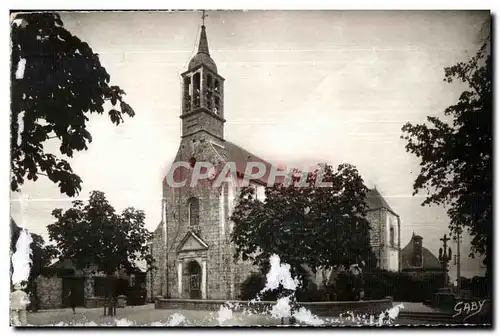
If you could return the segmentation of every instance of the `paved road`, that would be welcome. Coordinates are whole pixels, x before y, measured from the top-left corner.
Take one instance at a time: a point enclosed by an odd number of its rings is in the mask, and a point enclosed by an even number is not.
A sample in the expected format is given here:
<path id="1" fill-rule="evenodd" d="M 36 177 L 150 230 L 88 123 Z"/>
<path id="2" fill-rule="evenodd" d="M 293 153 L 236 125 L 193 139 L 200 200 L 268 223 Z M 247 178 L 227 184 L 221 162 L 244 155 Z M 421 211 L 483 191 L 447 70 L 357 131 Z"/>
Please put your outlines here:
<path id="1" fill-rule="evenodd" d="M 396 306 L 401 304 L 405 307 L 402 309 L 406 312 L 429 313 L 433 313 L 440 312 L 439 310 L 423 304 L 424 303 L 416 302 L 393 302 L 393 306 Z"/>
<path id="2" fill-rule="evenodd" d="M 28 324 L 32 326 L 82 326 L 86 325 L 95 326 L 118 326 L 152 326 L 232 326 L 275 326 L 280 325 L 280 320 L 268 316 L 258 315 L 250 315 L 242 313 L 234 313 L 227 311 L 222 313 L 211 311 L 195 311 L 185 310 L 181 311 L 175 310 L 162 310 L 154 309 L 154 304 L 149 305 L 123 308 L 117 308 L 117 316 L 113 317 L 103 316 L 103 308 L 91 309 L 77 308 L 75 314 L 69 309 L 46 310 L 35 313 L 28 313 Z M 438 324 L 437 322 L 412 320 L 406 319 L 397 319 L 393 324 L 400 325 L 421 325 Z M 359 325 L 364 323 L 358 321 L 353 321 L 349 319 L 340 321 L 336 318 L 335 321 L 330 320 L 329 325 Z"/>
<path id="3" fill-rule="evenodd" d="M 117 315 L 113 317 L 107 316 L 103 316 L 103 308 L 91 309 L 77 308 L 75 314 L 69 309 L 46 310 L 35 313 L 28 313 L 28 325 L 39 326 L 60 326 L 107 325 L 114 326 L 119 325 L 126 326 L 135 325 L 133 326 L 155 325 L 160 326 L 164 325 L 171 326 L 203 326 L 236 325 L 246 326 L 253 325 L 278 325 L 279 321 L 272 318 L 259 315 L 248 316 L 241 313 L 231 313 L 219 314 L 218 312 L 179 310 L 162 310 L 154 309 L 154 304 L 144 306 L 117 308 Z M 220 323 L 218 318 L 225 320 Z"/>

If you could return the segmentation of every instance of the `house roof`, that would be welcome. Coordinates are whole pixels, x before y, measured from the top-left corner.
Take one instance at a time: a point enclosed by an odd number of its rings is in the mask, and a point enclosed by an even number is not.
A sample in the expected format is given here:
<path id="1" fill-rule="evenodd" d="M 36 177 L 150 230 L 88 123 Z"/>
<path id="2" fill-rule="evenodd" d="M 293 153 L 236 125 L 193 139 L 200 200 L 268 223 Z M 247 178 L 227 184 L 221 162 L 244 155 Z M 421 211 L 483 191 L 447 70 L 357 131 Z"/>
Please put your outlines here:
<path id="1" fill-rule="evenodd" d="M 76 269 L 71 259 L 67 258 L 63 259 L 60 259 L 49 266 L 49 268 L 58 269 L 72 270 Z M 134 261 L 134 266 L 140 270 L 140 271 L 145 272 L 147 271 L 147 264 L 145 260 L 139 260 L 141 259 Z"/>
<path id="2" fill-rule="evenodd" d="M 414 239 L 421 236 L 413 235 L 408 244 L 402 249 L 401 254 L 401 261 L 402 265 L 401 265 L 403 269 L 408 268 L 414 268 L 412 263 L 414 252 L 414 243 L 413 245 Z M 422 269 L 441 269 L 441 264 L 438 258 L 431 252 L 426 248 L 422 245 L 422 262 L 423 264 Z"/>
<path id="3" fill-rule="evenodd" d="M 67 259 L 60 259 L 55 262 L 49 266 L 50 268 L 67 269 L 75 269 L 75 267 L 72 261 L 72 260 L 65 258 Z"/>

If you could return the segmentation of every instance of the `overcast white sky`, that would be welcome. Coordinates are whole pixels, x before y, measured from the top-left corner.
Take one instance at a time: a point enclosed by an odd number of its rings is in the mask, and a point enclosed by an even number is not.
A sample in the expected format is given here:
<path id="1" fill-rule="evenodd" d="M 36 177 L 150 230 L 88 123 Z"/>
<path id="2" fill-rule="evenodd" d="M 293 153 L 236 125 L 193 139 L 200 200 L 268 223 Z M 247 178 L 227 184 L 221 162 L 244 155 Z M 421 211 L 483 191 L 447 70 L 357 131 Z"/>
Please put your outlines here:
<path id="1" fill-rule="evenodd" d="M 443 68 L 468 59 L 478 48 L 478 35 L 489 12 L 463 12 L 264 11 L 209 11 L 206 23 L 210 52 L 225 80 L 225 138 L 272 162 L 300 163 L 325 161 L 335 166 L 345 161 L 356 165 L 369 188 L 375 186 L 401 218 L 401 247 L 407 244 L 413 231 L 424 237 L 423 245 L 436 254 L 440 246 L 439 238 L 449 231 L 445 209 L 421 206 L 422 196 L 412 196 L 412 184 L 419 170 L 419 160 L 405 151 L 400 129 L 405 122 L 423 122 L 428 115 L 443 116 L 443 110 L 456 100 L 464 87 L 443 82 Z M 89 44 L 98 53 L 114 84 L 123 88 L 127 93 L 126 100 L 136 110 L 136 116 L 116 128 L 105 115 L 91 118 L 89 130 L 94 138 L 87 152 L 77 154 L 72 161 L 73 168 L 84 181 L 81 198 L 86 198 L 91 190 L 103 190 L 117 210 L 132 206 L 146 211 L 148 229 L 153 230 L 161 219 L 161 181 L 176 153 L 180 140 L 180 76 L 195 51 L 200 27 L 200 12 L 161 13 L 133 12 L 124 13 L 102 12 L 98 13 L 66 13 L 61 16 L 67 29 Z M 47 238 L 46 225 L 52 223 L 51 211 L 56 207 L 69 208 L 71 199 L 60 195 L 57 186 L 41 177 L 37 182 L 24 184 L 23 194 L 31 200 L 21 214 L 16 193 L 12 195 L 12 217 L 21 225 Z M 470 245 L 466 236 L 462 249 L 462 276 L 470 276 L 483 272 L 478 259 L 466 260 Z M 56 153 L 58 145 L 50 142 L 46 148 Z"/>

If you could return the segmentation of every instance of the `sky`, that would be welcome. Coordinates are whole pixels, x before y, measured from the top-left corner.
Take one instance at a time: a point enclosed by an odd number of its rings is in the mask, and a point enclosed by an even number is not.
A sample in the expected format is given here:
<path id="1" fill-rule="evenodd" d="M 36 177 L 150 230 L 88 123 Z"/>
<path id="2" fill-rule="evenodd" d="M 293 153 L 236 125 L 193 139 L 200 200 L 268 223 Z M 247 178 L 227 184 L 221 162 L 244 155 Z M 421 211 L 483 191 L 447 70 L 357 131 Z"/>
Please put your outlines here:
<path id="1" fill-rule="evenodd" d="M 401 248 L 407 245 L 413 232 L 423 237 L 423 245 L 436 255 L 441 244 L 439 238 L 448 233 L 448 219 L 444 207 L 421 207 L 425 194 L 413 195 L 412 185 L 419 171 L 419 159 L 406 151 L 401 129 L 406 122 L 423 123 L 428 115 L 444 118 L 443 110 L 457 100 L 464 86 L 443 82 L 444 68 L 469 59 L 478 50 L 481 28 L 489 16 L 488 12 L 456 11 L 208 11 L 205 21 L 211 55 L 224 79 L 225 138 L 272 163 L 306 164 L 326 161 L 335 166 L 345 162 L 356 165 L 368 188 L 376 187 L 401 219 Z M 181 75 L 196 50 L 201 21 L 201 12 L 68 12 L 61 15 L 66 28 L 91 46 L 110 75 L 112 84 L 118 85 L 127 93 L 126 100 L 135 110 L 136 116 L 115 127 L 105 115 L 91 117 L 88 128 L 93 138 L 88 151 L 77 153 L 70 161 L 74 171 L 83 179 L 83 188 L 78 198 L 86 199 L 92 190 L 102 190 L 118 212 L 130 205 L 146 211 L 146 227 L 153 231 L 161 220 L 161 192 L 162 180 L 175 156 L 180 140 Z M 11 214 L 18 224 L 48 239 L 46 226 L 54 221 L 51 212 L 54 208 L 68 209 L 73 199 L 60 195 L 58 187 L 42 177 L 38 181 L 26 183 L 21 191 L 26 199 L 22 212 L 17 193 L 11 195 Z M 484 272 L 478 259 L 468 259 L 470 237 L 464 236 L 462 244 L 462 276 L 470 277 Z M 49 152 L 58 153 L 58 143 L 52 140 L 45 147 Z"/>

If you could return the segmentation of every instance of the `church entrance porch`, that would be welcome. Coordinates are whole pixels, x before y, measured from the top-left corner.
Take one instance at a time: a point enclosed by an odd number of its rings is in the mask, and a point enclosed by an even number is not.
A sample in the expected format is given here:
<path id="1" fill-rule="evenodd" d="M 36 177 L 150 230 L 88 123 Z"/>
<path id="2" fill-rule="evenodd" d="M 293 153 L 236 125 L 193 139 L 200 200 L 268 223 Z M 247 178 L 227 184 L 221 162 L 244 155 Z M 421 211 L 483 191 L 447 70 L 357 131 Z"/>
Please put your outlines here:
<path id="1" fill-rule="evenodd" d="M 207 299 L 207 273 L 208 245 L 196 234 L 190 230 L 182 240 L 177 249 L 177 254 L 175 262 L 177 266 L 177 292 L 175 296 L 178 298 L 191 299 Z"/>
<path id="2" fill-rule="evenodd" d="M 178 298 L 189 299 L 207 299 L 206 288 L 206 258 L 200 258 L 192 257 L 190 258 L 183 258 L 178 261 Z"/>

